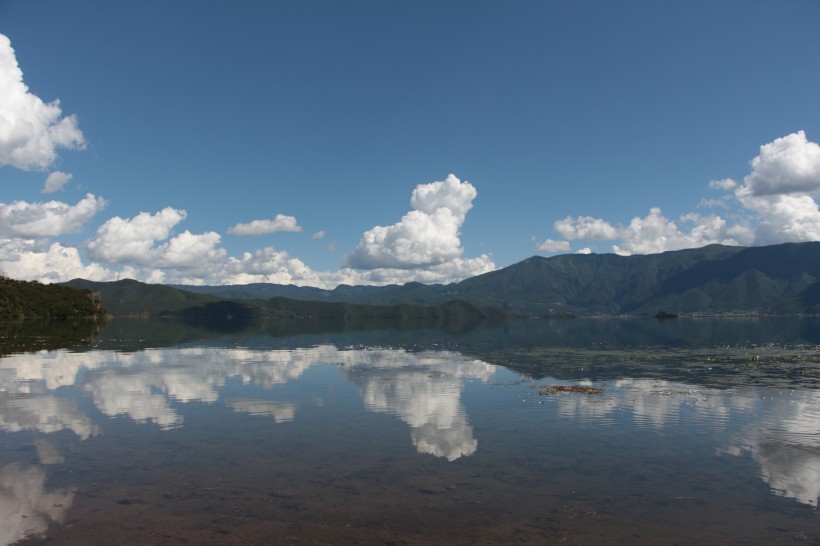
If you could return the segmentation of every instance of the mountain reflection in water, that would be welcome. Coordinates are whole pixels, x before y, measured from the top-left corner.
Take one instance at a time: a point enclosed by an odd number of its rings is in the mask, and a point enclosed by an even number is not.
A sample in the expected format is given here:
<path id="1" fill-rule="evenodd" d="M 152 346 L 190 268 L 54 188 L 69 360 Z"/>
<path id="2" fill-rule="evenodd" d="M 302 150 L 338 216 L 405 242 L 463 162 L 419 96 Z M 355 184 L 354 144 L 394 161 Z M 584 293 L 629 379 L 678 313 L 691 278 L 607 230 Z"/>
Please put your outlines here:
<path id="1" fill-rule="evenodd" d="M 58 350 L 13 354 L 0 359 L 0 480 L 0 544 L 55 539 L 80 544 L 91 530 L 115 525 L 116 517 L 106 506 L 124 510 L 137 504 L 145 521 L 189 512 L 163 525 L 188 534 L 165 535 L 165 542 L 221 542 L 222 527 L 207 536 L 208 506 L 222 503 L 221 512 L 247 514 L 233 524 L 260 540 L 268 532 L 303 535 L 314 542 L 410 540 L 444 542 L 456 531 L 469 543 L 485 535 L 501 542 L 522 533 L 548 541 L 649 543 L 687 536 L 682 542 L 745 542 L 758 538 L 820 541 L 817 507 L 820 494 L 820 400 L 817 347 L 807 345 L 745 345 L 738 349 L 705 343 L 623 348 L 616 336 L 585 348 L 533 340 L 496 347 L 450 339 L 423 343 L 353 344 L 349 333 L 344 339 L 278 340 L 256 336 L 209 339 L 166 348 Z M 380 532 L 360 523 L 345 540 L 334 538 L 346 519 L 393 522 Z M 541 388 L 546 385 L 597 387 L 601 395 Z M 116 542 L 140 542 L 148 536 L 123 534 L 107 537 Z M 495 339 L 518 340 L 516 332 L 501 332 Z M 794 505 L 773 505 L 773 498 L 789 498 Z M 733 495 L 742 495 L 745 504 L 732 505 Z M 598 527 L 583 527 L 584 519 L 593 519 Z M 761 497 L 754 483 L 771 491 Z M 265 530 L 274 519 L 284 527 Z M 71 528 L 60 526 L 70 516 Z"/>

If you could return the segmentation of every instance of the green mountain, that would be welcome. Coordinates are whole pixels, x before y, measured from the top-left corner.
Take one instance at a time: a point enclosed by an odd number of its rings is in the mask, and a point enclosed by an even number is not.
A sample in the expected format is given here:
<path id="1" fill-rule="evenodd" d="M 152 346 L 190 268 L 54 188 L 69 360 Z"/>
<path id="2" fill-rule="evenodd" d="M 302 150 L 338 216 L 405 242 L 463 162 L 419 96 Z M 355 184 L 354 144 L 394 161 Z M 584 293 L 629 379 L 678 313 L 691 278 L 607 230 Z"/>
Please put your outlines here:
<path id="1" fill-rule="evenodd" d="M 9 319 L 56 318 L 85 318 L 104 319 L 107 315 L 96 295 L 89 291 L 56 284 L 43 284 L 33 281 L 19 281 L 0 276 L 0 318 Z"/>
<path id="2" fill-rule="evenodd" d="M 264 319 L 288 319 L 347 323 L 390 322 L 398 325 L 414 322 L 433 325 L 490 319 L 504 319 L 508 314 L 495 308 L 482 309 L 464 301 L 451 301 L 441 305 L 431 306 L 406 304 L 384 305 L 370 305 L 347 303 L 297 300 L 279 297 L 274 297 L 267 300 L 255 299 L 226 299 L 216 296 L 191 292 L 164 285 L 147 284 L 132 280 L 109 282 L 98 282 L 76 279 L 65 284 L 69 286 L 90 290 L 96 293 L 112 315 L 127 317 L 155 317 L 197 319 L 227 319 L 241 321 Z"/>
<path id="3" fill-rule="evenodd" d="M 548 258 L 533 257 L 505 268 L 447 285 L 426 285 L 418 283 L 380 287 L 342 285 L 333 290 L 269 284 L 253 284 L 240 286 L 178 287 L 198 293 L 238 299 L 253 299 L 279 296 L 291 299 L 383 305 L 401 304 L 438 305 L 456 299 L 482 306 L 502 308 L 516 313 L 534 316 L 616 314 L 654 315 L 661 309 L 674 313 L 820 313 L 820 242 L 809 242 L 747 248 L 718 245 L 648 255 L 622 256 L 611 254 L 561 255 Z"/>
<path id="4" fill-rule="evenodd" d="M 111 282 L 97 282 L 80 279 L 74 279 L 64 284 L 69 287 L 85 289 L 98 294 L 105 308 L 112 316 L 125 317 L 146 317 L 155 316 L 162 312 L 175 312 L 194 307 L 221 301 L 221 297 L 211 295 L 194 293 L 163 285 L 153 284 L 147 284 L 129 279 Z"/>

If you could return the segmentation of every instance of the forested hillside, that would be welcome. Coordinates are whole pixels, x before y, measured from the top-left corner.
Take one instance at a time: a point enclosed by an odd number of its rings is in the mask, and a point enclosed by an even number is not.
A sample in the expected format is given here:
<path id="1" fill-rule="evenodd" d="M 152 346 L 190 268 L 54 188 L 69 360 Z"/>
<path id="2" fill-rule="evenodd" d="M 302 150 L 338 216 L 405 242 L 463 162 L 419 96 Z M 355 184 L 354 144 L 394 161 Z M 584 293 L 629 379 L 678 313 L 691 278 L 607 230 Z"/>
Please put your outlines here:
<path id="1" fill-rule="evenodd" d="M 42 284 L 38 282 L 15 280 L 0 276 L 0 318 L 6 319 L 53 318 L 76 318 L 85 317 L 102 319 L 107 316 L 106 310 L 102 307 L 97 296 L 89 290 L 74 288 L 57 284 Z"/>
<path id="2" fill-rule="evenodd" d="M 533 257 L 505 268 L 447 285 L 428 285 L 413 283 L 380 287 L 341 285 L 333 290 L 270 284 L 254 284 L 239 286 L 180 287 L 204 294 L 242 298 L 281 296 L 293 299 L 364 303 L 374 305 L 393 305 L 402 303 L 437 305 L 456 299 L 466 301 L 478 306 L 491 306 L 530 316 L 565 315 L 654 315 L 661 309 L 674 313 L 704 313 L 715 314 L 738 313 L 820 313 L 820 242 L 806 242 L 747 248 L 718 245 L 646 255 L 622 256 L 613 254 L 565 255 L 550 257 Z"/>

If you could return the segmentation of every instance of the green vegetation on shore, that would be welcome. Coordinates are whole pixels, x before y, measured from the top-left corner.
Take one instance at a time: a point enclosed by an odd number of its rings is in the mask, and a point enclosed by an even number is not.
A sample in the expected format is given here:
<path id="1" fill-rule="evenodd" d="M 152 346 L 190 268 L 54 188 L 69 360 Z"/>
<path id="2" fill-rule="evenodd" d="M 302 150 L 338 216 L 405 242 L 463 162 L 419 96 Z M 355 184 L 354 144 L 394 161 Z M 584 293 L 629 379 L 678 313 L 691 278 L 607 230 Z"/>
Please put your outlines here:
<path id="1" fill-rule="evenodd" d="M 25 281 L 15 280 L 0 276 L 0 318 L 7 319 L 58 318 L 62 319 L 71 318 L 84 318 L 103 319 L 107 318 L 107 312 L 102 306 L 97 295 L 87 289 L 80 289 L 58 284 L 44 284 L 34 281 Z"/>

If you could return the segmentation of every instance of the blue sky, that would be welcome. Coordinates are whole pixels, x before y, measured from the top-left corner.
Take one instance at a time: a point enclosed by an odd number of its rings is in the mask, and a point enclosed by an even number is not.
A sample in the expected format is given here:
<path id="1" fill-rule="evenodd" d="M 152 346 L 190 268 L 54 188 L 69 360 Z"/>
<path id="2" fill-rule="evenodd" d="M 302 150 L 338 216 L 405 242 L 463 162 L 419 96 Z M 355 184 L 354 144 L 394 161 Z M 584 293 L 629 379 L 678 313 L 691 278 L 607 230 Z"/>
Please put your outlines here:
<path id="1" fill-rule="evenodd" d="M 719 243 L 749 245 L 820 239 L 820 216 L 815 198 L 820 187 L 820 4 L 814 0 L 687 2 L 624 1 L 267 2 L 0 0 L 0 128 L 0 267 L 8 276 L 53 282 L 82 277 L 105 280 L 127 277 L 153 282 L 209 283 L 277 282 L 334 287 L 337 283 L 448 282 L 511 264 L 531 256 L 573 252 L 649 253 Z"/>

